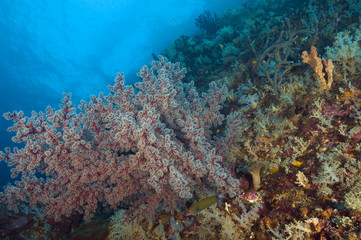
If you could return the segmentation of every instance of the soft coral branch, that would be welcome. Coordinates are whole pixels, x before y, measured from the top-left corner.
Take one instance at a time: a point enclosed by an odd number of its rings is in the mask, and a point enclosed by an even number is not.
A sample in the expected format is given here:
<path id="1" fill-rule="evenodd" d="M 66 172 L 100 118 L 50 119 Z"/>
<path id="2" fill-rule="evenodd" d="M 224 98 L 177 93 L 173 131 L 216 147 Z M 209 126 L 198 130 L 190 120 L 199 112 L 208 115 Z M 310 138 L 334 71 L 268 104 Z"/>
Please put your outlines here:
<path id="1" fill-rule="evenodd" d="M 138 75 L 142 78 L 142 82 L 135 84 L 139 91 L 134 91 L 134 86 L 125 86 L 124 75 L 118 74 L 108 96 L 92 96 L 90 102 L 82 101 L 78 108 L 82 111 L 77 114 L 71 100 L 71 94 L 65 95 L 58 111 L 48 107 L 45 113 L 33 113 L 31 118 L 24 117 L 22 112 L 7 113 L 4 117 L 14 121 L 14 126 L 8 130 L 17 132 L 14 140 L 26 144 L 23 148 L 0 152 L 0 157 L 14 167 L 13 172 L 14 177 L 21 173 L 23 179 L 14 186 L 9 186 L 0 195 L 3 202 L 7 203 L 10 208 L 15 210 L 24 202 L 28 202 L 32 205 L 40 204 L 44 209 L 45 216 L 52 217 L 57 221 L 76 212 L 81 213 L 88 219 L 93 215 L 99 202 L 116 209 L 121 201 L 129 205 L 133 202 L 137 203 L 130 212 L 131 218 L 148 217 L 161 205 L 168 211 L 173 211 L 177 203 L 184 203 L 184 199 L 192 197 L 195 189 L 215 188 L 234 196 L 237 191 L 238 180 L 233 178 L 222 162 L 223 158 L 218 153 L 218 148 L 221 138 L 215 139 L 210 128 L 222 124 L 224 117 L 219 111 L 227 93 L 227 89 L 221 84 L 211 83 L 209 91 L 201 97 L 197 94 L 193 83 L 183 85 L 182 80 L 186 72 L 178 63 L 172 64 L 163 57 L 158 61 L 153 61 L 150 67 L 143 67 Z M 144 216 L 145 208 L 149 215 Z"/>

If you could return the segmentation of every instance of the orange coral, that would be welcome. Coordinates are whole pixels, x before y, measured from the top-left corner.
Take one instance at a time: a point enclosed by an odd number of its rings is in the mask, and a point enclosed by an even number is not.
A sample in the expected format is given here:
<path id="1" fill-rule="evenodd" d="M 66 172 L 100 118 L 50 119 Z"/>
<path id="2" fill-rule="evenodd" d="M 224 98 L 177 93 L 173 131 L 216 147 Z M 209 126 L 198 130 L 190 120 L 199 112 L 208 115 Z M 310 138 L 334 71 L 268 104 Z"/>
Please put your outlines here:
<path id="1" fill-rule="evenodd" d="M 322 90 L 329 90 L 331 87 L 333 80 L 333 72 L 334 66 L 332 62 L 332 59 L 327 60 L 323 58 L 322 59 L 317 56 L 318 54 L 316 48 L 312 45 L 310 54 L 306 51 L 303 52 L 301 57 L 302 57 L 303 62 L 308 64 L 312 67 L 315 72 L 314 77 L 319 79 L 321 84 Z M 327 83 L 325 77 L 325 73 L 326 71 L 327 75 Z M 325 71 L 324 73 L 323 69 L 325 66 Z"/>

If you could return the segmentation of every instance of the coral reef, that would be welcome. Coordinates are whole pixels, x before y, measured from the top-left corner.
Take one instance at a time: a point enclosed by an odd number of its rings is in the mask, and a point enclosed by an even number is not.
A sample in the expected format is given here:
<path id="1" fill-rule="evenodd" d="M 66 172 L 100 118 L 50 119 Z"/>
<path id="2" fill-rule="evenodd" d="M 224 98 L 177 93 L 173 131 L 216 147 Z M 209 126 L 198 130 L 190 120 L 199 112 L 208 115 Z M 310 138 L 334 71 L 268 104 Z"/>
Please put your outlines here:
<path id="1" fill-rule="evenodd" d="M 132 86 L 124 86 L 124 75 L 118 75 L 109 96 L 92 97 L 92 102 L 83 102 L 77 114 L 70 101 L 70 96 L 65 95 L 62 108 L 58 111 L 48 108 L 46 113 L 33 113 L 33 117 L 27 118 L 20 112 L 9 113 L 4 115 L 15 122 L 11 130 L 16 132 L 15 141 L 27 143 L 23 149 L 5 150 L 0 156 L 12 166 L 14 177 L 23 172 L 22 181 L 6 189 L 0 198 L 13 210 L 24 212 L 27 202 L 44 210 L 45 216 L 54 216 L 59 223 L 52 222 L 52 232 L 60 231 L 61 226 L 80 225 L 80 216 L 85 215 L 86 219 L 103 212 L 108 212 L 109 239 L 361 239 L 361 207 L 361 38 L 361 3 L 357 0 L 315 0 L 299 1 L 277 0 L 257 0 L 244 3 L 239 9 L 231 9 L 218 19 L 205 12 L 196 22 L 210 21 L 214 28 L 195 36 L 182 36 L 161 53 L 173 63 L 162 57 L 142 68 L 139 74 L 143 81 Z M 187 215 L 187 210 L 195 201 L 223 193 L 224 198 L 191 216 Z M 40 197 L 36 194 L 45 191 L 50 192 L 52 198 Z M 29 223 L 24 220 L 22 228 L 26 229 Z M 37 170 L 41 177 L 34 175 Z"/>

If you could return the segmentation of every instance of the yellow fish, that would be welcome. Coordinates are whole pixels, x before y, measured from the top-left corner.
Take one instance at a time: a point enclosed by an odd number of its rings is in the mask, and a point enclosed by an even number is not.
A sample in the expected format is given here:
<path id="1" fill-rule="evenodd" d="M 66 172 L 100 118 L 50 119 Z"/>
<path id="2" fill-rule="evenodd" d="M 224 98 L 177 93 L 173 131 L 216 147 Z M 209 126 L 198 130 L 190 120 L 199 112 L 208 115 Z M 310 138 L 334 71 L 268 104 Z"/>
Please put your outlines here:
<path id="1" fill-rule="evenodd" d="M 205 198 L 202 199 L 192 204 L 188 211 L 186 215 L 189 216 L 189 215 L 193 215 L 197 213 L 206 208 L 207 208 L 215 203 L 220 199 L 223 199 L 223 196 L 220 194 L 217 195 Z"/>

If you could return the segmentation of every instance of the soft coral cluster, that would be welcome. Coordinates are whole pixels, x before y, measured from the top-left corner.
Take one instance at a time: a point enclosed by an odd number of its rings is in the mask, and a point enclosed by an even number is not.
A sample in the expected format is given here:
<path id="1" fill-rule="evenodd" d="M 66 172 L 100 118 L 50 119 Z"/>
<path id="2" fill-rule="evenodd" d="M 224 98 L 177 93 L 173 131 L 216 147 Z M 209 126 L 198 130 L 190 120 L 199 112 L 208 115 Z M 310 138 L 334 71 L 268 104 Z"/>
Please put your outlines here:
<path id="1" fill-rule="evenodd" d="M 8 149 L 0 153 L 0 159 L 4 159 L 12 166 L 13 178 L 22 173 L 21 180 L 14 186 L 7 186 L 0 199 L 12 209 L 17 210 L 20 202 L 28 202 L 32 205 L 40 204 L 44 209 L 46 215 L 53 217 L 57 221 L 76 212 L 84 213 L 87 220 L 93 215 L 99 202 L 116 209 L 121 201 L 135 205 L 129 214 L 130 218 L 139 217 L 144 210 L 151 214 L 160 205 L 165 206 L 167 210 L 174 210 L 177 202 L 184 203 L 184 199 L 192 198 L 194 190 L 205 190 L 210 187 L 227 193 L 231 196 L 236 196 L 238 182 L 223 165 L 219 149 L 227 140 L 214 138 L 211 128 L 220 125 L 225 118 L 219 111 L 226 97 L 227 89 L 219 84 L 211 83 L 208 92 L 199 96 L 192 83 L 185 84 L 181 81 L 187 71 L 161 57 L 159 61 L 153 61 L 150 68 L 144 65 L 139 74 L 143 81 L 136 84 L 137 92 L 130 86 L 125 86 L 123 75 L 119 73 L 108 97 L 104 97 L 102 93 L 97 97 L 93 96 L 89 103 L 83 101 L 79 107 L 81 112 L 77 113 L 70 100 L 70 95 L 65 95 L 60 110 L 56 111 L 48 107 L 45 113 L 34 113 L 31 118 L 24 117 L 22 112 L 7 113 L 4 117 L 15 122 L 9 130 L 17 132 L 13 141 L 26 144 L 22 149 L 15 148 L 12 152 Z M 42 175 L 40 179 L 38 173 Z"/>

